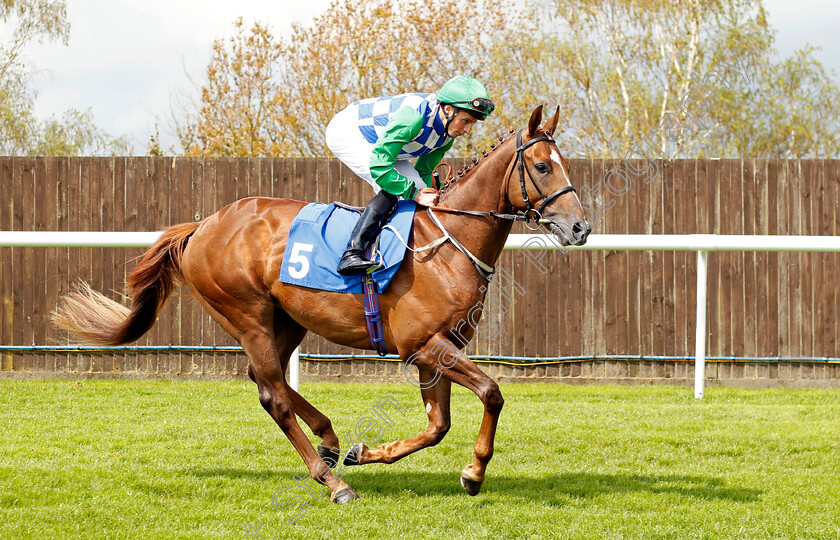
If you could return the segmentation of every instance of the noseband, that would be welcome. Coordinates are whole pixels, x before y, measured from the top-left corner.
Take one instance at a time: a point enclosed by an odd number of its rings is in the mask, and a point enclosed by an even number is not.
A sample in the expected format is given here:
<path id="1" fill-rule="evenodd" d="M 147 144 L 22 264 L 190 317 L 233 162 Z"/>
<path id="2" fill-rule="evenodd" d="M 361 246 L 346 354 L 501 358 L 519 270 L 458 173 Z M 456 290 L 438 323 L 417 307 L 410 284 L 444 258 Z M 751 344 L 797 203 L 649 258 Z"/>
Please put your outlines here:
<path id="1" fill-rule="evenodd" d="M 566 193 L 576 191 L 574 187 L 570 185 L 560 189 L 547 196 L 543 193 L 539 186 L 533 178 L 530 169 L 525 162 L 524 155 L 524 151 L 528 148 L 539 142 L 547 141 L 555 142 L 549 135 L 543 135 L 522 143 L 522 128 L 517 132 L 516 143 L 516 157 L 514 162 L 514 166 L 518 166 L 522 196 L 527 208 L 524 213 L 524 220 L 526 223 L 533 219 L 537 222 L 541 219 L 544 208 L 554 200 Z M 542 202 L 537 209 L 533 207 L 527 193 L 525 177 L 526 172 L 532 184 L 540 195 Z M 510 173 L 508 177 L 507 184 L 509 186 L 514 167 L 511 167 Z M 534 215 L 530 215 L 533 210 Z M 510 202 L 509 196 L 507 201 Z"/>

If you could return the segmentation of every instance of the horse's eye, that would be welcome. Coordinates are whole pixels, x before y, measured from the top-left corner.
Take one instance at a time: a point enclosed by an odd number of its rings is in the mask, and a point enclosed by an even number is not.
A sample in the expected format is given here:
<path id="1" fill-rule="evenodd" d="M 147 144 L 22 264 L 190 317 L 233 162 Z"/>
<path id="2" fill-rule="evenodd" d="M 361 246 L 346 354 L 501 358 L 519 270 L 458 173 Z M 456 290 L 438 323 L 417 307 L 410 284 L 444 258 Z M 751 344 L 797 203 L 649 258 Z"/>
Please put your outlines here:
<path id="1" fill-rule="evenodd" d="M 536 163 L 535 166 L 536 171 L 542 174 L 547 174 L 550 170 L 550 165 L 546 163 L 542 162 L 538 163 Z"/>

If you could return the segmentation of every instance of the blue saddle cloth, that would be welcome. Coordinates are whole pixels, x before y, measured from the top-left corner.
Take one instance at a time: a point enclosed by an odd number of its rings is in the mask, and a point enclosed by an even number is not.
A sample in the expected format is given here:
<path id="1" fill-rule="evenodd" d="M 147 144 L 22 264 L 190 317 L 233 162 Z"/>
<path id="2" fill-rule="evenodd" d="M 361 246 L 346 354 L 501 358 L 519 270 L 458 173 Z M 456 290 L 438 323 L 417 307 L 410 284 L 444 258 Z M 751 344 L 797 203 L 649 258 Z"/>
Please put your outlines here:
<path id="1" fill-rule="evenodd" d="M 335 204 L 311 203 L 300 210 L 292 223 L 284 255 L 280 278 L 281 282 L 322 290 L 349 293 L 363 293 L 362 275 L 342 276 L 335 271 L 339 261 L 347 246 L 351 232 L 360 216 L 358 212 L 346 209 Z M 373 276 L 380 292 L 384 291 L 396 273 L 405 255 L 406 247 L 388 227 L 380 232 L 379 249 L 384 267 L 374 272 Z M 396 229 L 406 242 L 411 230 L 416 204 L 412 201 L 399 201 L 396 212 L 388 225 Z"/>

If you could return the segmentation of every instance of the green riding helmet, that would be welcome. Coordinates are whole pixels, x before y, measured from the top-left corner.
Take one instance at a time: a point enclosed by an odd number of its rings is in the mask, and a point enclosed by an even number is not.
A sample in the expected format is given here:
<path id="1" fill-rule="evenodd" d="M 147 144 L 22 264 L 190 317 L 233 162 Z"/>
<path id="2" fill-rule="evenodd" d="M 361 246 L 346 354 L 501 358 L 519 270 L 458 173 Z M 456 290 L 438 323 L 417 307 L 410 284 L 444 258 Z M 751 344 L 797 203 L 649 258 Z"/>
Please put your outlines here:
<path id="1" fill-rule="evenodd" d="M 458 75 L 446 82 L 436 94 L 437 101 L 444 104 L 449 104 L 459 108 L 471 111 L 478 120 L 485 120 L 493 111 L 495 107 L 484 85 L 473 77 Z"/>

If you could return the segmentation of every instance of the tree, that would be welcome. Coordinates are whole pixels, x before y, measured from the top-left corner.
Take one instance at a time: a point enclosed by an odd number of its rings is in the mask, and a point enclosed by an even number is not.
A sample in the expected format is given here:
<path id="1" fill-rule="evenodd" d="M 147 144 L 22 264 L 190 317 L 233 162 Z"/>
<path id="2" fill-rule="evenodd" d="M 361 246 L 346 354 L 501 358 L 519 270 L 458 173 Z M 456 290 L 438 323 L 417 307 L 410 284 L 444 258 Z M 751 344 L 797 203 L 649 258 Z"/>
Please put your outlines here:
<path id="1" fill-rule="evenodd" d="M 69 109 L 60 117 L 53 117 L 40 123 L 39 135 L 27 152 L 29 155 L 50 156 L 109 155 L 118 155 L 130 153 L 130 146 L 125 138 L 114 139 L 95 124 L 93 115 L 91 111 L 81 112 L 74 109 Z"/>
<path id="2" fill-rule="evenodd" d="M 282 49 L 266 26 L 256 23 L 249 31 L 241 18 L 234 23 L 235 35 L 226 42 L 222 39 L 214 41 L 211 61 L 206 72 L 206 81 L 201 90 L 200 109 L 194 117 L 188 116 L 185 122 L 176 126 L 176 132 L 187 155 L 242 156 L 281 156 L 290 154 L 289 136 L 284 127 L 284 121 L 292 112 L 283 101 L 283 90 L 276 79 Z"/>
<path id="3" fill-rule="evenodd" d="M 795 52 L 792 57 L 776 62 L 769 58 L 760 59 L 755 66 L 754 78 L 757 82 L 753 90 L 731 93 L 717 112 L 718 122 L 723 128 L 714 133 L 710 140 L 708 153 L 712 155 L 791 159 L 816 158 L 837 158 L 840 154 L 840 89 L 819 61 L 813 57 L 813 48 L 807 47 Z"/>
<path id="4" fill-rule="evenodd" d="M 95 125 L 91 111 L 81 112 L 71 109 L 65 112 L 62 117 L 39 121 L 34 115 L 33 111 L 36 94 L 29 69 L 21 60 L 21 54 L 27 45 L 34 41 L 41 42 L 58 39 L 66 45 L 69 37 L 69 24 L 66 20 L 66 4 L 64 0 L 0 0 L 0 24 L 11 29 L 8 43 L 0 43 L 0 155 L 77 155 L 85 153 L 110 154 L 128 152 L 128 144 L 124 138 L 114 139 Z"/>
<path id="5" fill-rule="evenodd" d="M 35 120 L 32 113 L 34 95 L 30 91 L 30 75 L 20 60 L 21 53 L 27 44 L 33 41 L 60 40 L 66 44 L 69 34 L 69 27 L 66 22 L 66 10 L 64 1 L 42 2 L 35 0 L 0 0 L 0 22 L 5 27 L 11 23 L 10 41 L 0 45 L 0 154 L 20 154 L 34 136 Z"/>
<path id="6" fill-rule="evenodd" d="M 838 154 L 838 87 L 807 48 L 780 62 L 773 47 L 774 33 L 760 0 L 694 0 L 677 3 L 665 0 L 590 1 L 586 0 L 538 0 L 531 5 L 532 11 L 550 14 L 531 28 L 523 29 L 514 40 L 526 44 L 524 33 L 542 37 L 514 50 L 518 61 L 500 65 L 504 71 L 513 68 L 528 74 L 553 73 L 557 76 L 532 82 L 513 108 L 517 109 L 538 94 L 558 100 L 569 122 L 562 141 L 572 154 L 588 157 L 624 157 L 642 138 L 652 141 L 662 152 L 656 157 L 821 157 Z M 737 81 L 731 69 L 724 84 L 713 75 L 738 62 L 749 76 Z M 663 129 L 662 121 L 671 122 L 673 130 Z M 709 83 L 700 91 L 698 83 L 706 78 Z M 705 102 L 695 97 L 703 93 Z"/>
<path id="7" fill-rule="evenodd" d="M 69 25 L 66 21 L 66 6 L 64 0 L 45 1 L 31 0 L 0 0 L 0 22 L 6 24 L 12 19 L 15 23 L 11 35 L 11 41 L 7 44 L 0 45 L 0 81 L 6 78 L 7 74 L 19 68 L 18 59 L 23 48 L 34 39 L 39 41 L 59 39 L 66 44 L 69 37 Z"/>
<path id="8" fill-rule="evenodd" d="M 331 117 L 353 101 L 366 97 L 414 91 L 434 92 L 453 74 L 468 74 L 485 81 L 492 96 L 503 98 L 503 87 L 496 88 L 490 79 L 493 48 L 504 46 L 500 38 L 514 15 L 503 0 L 453 0 L 446 2 L 378 0 L 336 2 L 309 27 L 295 25 L 289 40 L 276 40 L 267 27 L 257 22 L 248 30 L 240 19 L 235 24 L 235 36 L 214 42 L 212 58 L 201 91 L 200 105 L 176 121 L 176 130 L 187 155 L 331 156 L 324 142 L 324 132 Z M 457 146 L 467 152 L 492 138 L 490 130 L 482 129 L 484 139 Z M 491 130 L 506 122 L 502 115 L 488 121 Z"/>
<path id="9" fill-rule="evenodd" d="M 413 91 L 434 91 L 453 74 L 469 74 L 483 81 L 497 105 L 495 115 L 453 150 L 466 156 L 485 146 L 500 130 L 521 125 L 538 103 L 560 104 L 563 116 L 559 143 L 567 155 L 595 158 L 632 156 L 641 140 L 647 140 L 659 150 L 652 157 L 826 157 L 840 154 L 839 87 L 807 48 L 781 61 L 773 47 L 774 33 L 760 0 L 530 0 L 523 16 L 500 0 L 424 0 L 347 0 L 336 2 L 309 26 L 295 25 L 289 40 L 278 40 L 259 22 L 248 31 L 240 20 L 229 42 L 217 41 L 201 92 L 201 106 L 178 121 L 178 133 L 188 155 L 330 156 L 322 138 L 329 119 L 350 102 L 366 97 Z"/>

